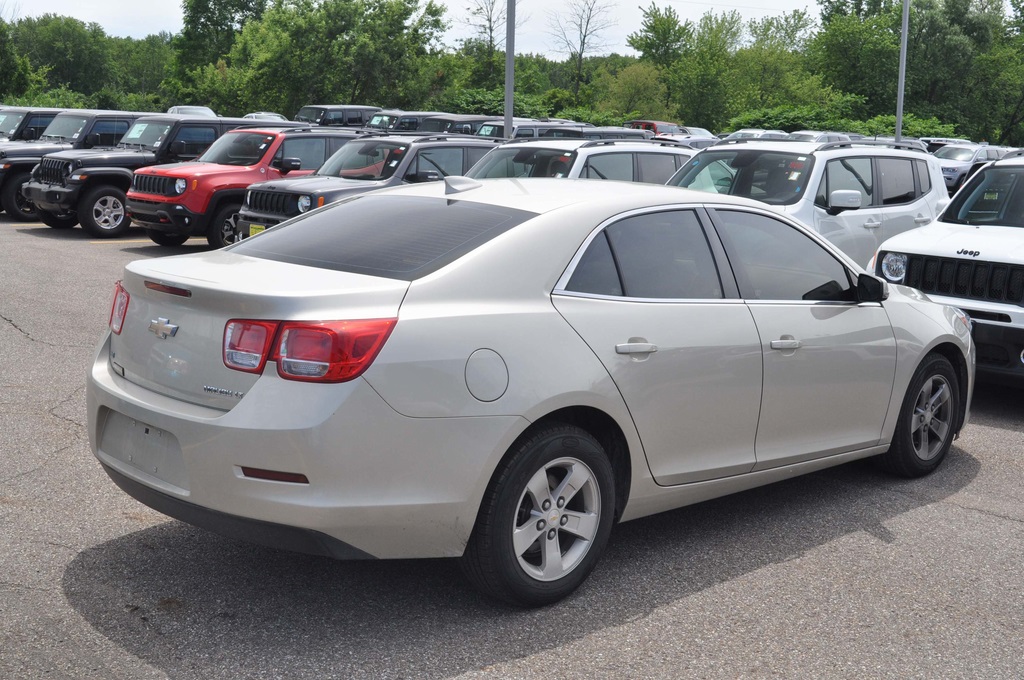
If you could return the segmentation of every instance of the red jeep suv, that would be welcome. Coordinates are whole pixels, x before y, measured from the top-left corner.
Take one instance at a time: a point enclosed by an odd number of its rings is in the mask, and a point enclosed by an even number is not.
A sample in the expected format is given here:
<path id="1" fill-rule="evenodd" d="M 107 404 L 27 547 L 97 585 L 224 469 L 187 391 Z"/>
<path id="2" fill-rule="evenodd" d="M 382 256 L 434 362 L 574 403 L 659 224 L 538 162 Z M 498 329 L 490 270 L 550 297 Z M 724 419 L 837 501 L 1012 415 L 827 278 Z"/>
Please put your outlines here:
<path id="1" fill-rule="evenodd" d="M 360 133 L 353 130 L 312 127 L 280 127 L 272 125 L 253 128 L 241 128 L 226 133 L 216 141 L 195 161 L 152 166 L 139 169 L 134 174 L 131 190 L 127 194 L 127 209 L 134 221 L 140 224 L 155 243 L 167 246 L 181 245 L 191 236 L 205 236 L 212 247 L 223 247 L 235 232 L 234 224 L 248 186 L 256 182 L 278 179 L 286 175 L 295 177 L 311 173 L 344 144 Z"/>

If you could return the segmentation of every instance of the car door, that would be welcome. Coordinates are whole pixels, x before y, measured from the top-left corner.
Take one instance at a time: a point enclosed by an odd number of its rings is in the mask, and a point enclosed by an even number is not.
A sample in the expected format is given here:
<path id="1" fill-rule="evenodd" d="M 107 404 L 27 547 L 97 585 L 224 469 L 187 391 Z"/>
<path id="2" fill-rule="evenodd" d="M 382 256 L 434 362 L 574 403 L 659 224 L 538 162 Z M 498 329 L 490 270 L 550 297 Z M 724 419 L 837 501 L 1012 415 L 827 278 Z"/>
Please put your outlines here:
<path id="1" fill-rule="evenodd" d="M 923 181 L 930 181 L 926 174 L 927 168 L 924 162 L 909 158 L 881 157 L 876 159 L 878 182 L 877 191 L 881 205 L 882 227 L 875 231 L 875 250 L 886 240 L 896 235 L 929 223 L 935 216 L 934 206 L 927 201 L 927 194 L 922 185 Z M 920 177 L 918 170 L 925 170 L 925 177 Z M 866 260 L 857 260 L 860 264 L 865 265 Z"/>
<path id="2" fill-rule="evenodd" d="M 896 363 L 896 341 L 884 307 L 877 303 L 857 303 L 855 278 L 844 264 L 816 240 L 793 225 L 767 215 L 751 211 L 718 209 L 711 212 L 741 293 L 759 331 L 763 356 L 763 393 L 755 447 L 758 470 L 873 446 L 879 442 L 892 390 Z"/>
<path id="3" fill-rule="evenodd" d="M 554 306 L 575 329 L 606 368 L 623 397 L 639 433 L 651 472 L 658 484 L 671 485 L 723 477 L 748 472 L 754 464 L 754 440 L 761 396 L 761 355 L 759 338 L 749 310 L 735 295 L 735 283 L 728 298 L 710 246 L 697 211 L 680 209 L 626 216 L 597 231 L 563 277 L 553 296 Z"/>
<path id="4" fill-rule="evenodd" d="M 826 161 L 815 198 L 814 225 L 815 230 L 860 264 L 865 265 L 874 252 L 878 242 L 876 233 L 882 226 L 882 216 L 880 206 L 875 205 L 874 194 L 875 179 L 871 156 L 834 158 Z M 836 190 L 851 190 L 861 193 L 861 208 L 844 210 L 835 214 L 829 208 L 829 197 Z"/>

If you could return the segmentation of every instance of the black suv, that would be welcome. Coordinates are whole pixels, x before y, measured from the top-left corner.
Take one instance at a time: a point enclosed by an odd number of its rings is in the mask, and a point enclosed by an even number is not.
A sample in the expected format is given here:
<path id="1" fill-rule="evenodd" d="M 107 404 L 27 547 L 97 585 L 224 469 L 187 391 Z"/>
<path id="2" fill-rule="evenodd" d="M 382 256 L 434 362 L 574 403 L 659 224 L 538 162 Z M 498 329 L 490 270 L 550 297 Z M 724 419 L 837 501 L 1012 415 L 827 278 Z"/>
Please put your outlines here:
<path id="1" fill-rule="evenodd" d="M 259 232 L 284 220 L 352 195 L 395 185 L 438 180 L 450 175 L 462 175 L 489 151 L 499 144 L 500 140 L 460 135 L 439 135 L 419 136 L 391 135 L 367 137 L 350 141 L 323 164 L 314 174 L 303 177 L 263 182 L 249 186 L 238 220 L 238 237 L 243 238 Z"/>
<path id="2" fill-rule="evenodd" d="M 166 114 L 138 119 L 115 147 L 106 149 L 70 150 L 45 156 L 22 189 L 23 196 L 35 205 L 41 221 L 54 228 L 69 228 L 78 223 L 93 237 L 102 238 L 121 236 L 127 232 L 132 222 L 125 209 L 126 194 L 131 185 L 134 170 L 148 166 L 194 159 L 226 131 L 258 122 L 239 118 L 214 118 L 203 116 Z"/>
<path id="3" fill-rule="evenodd" d="M 57 115 L 43 132 L 39 139 L 33 142 L 8 142 L 0 144 L 0 203 L 10 218 L 22 221 L 30 221 L 38 218 L 35 206 L 22 195 L 21 188 L 29 179 L 31 170 L 45 155 L 71 149 L 85 149 L 115 145 L 139 117 L 157 115 L 148 113 L 82 109 L 66 111 Z"/>
<path id="4" fill-rule="evenodd" d="M 375 113 L 382 111 L 381 107 L 358 105 L 308 105 L 301 108 L 295 116 L 296 121 L 325 126 L 363 127 L 368 125 Z"/>
<path id="5" fill-rule="evenodd" d="M 0 107 L 0 142 L 15 141 L 29 141 L 37 139 L 58 113 L 65 111 L 65 109 L 53 108 L 7 107 Z"/>

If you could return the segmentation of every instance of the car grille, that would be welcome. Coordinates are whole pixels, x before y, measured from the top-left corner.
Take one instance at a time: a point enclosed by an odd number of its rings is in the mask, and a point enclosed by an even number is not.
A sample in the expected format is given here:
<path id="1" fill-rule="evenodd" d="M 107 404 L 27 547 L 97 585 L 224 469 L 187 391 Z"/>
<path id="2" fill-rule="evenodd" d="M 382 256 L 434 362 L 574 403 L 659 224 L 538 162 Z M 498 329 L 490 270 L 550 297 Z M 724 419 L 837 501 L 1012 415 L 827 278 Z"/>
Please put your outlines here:
<path id="1" fill-rule="evenodd" d="M 55 159 L 43 158 L 40 164 L 39 175 L 42 182 L 50 184 L 55 184 L 64 185 L 66 177 L 64 172 L 67 162 Z"/>
<path id="2" fill-rule="evenodd" d="M 285 215 L 289 214 L 288 207 L 291 195 L 286 193 L 266 191 L 252 190 L 248 194 L 249 208 L 253 212 Z M 297 214 L 297 208 L 294 212 Z"/>
<path id="3" fill-rule="evenodd" d="M 908 260 L 906 284 L 928 293 L 975 300 L 1021 304 L 1024 300 L 1024 267 L 991 262 L 919 256 L 910 256 Z"/>
<path id="4" fill-rule="evenodd" d="M 141 193 L 161 195 L 171 195 L 175 178 L 153 175 L 135 174 L 133 181 L 133 190 Z"/>

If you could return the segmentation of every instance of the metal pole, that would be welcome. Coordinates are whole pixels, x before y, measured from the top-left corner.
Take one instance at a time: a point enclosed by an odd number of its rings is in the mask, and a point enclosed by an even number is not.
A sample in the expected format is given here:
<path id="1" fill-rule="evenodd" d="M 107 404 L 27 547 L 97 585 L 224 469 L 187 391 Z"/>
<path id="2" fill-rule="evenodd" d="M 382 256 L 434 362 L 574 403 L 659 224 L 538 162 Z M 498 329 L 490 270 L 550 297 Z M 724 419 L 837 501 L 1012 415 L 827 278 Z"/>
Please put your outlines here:
<path id="1" fill-rule="evenodd" d="M 505 67 L 504 128 L 506 138 L 511 138 L 513 130 L 514 87 L 515 27 L 515 0 L 508 0 L 507 5 L 505 52 L 506 50 Z"/>
<path id="2" fill-rule="evenodd" d="M 902 138 L 902 129 L 905 79 L 907 46 L 907 40 L 909 21 L 909 14 L 910 0 L 903 0 L 902 26 L 899 65 L 896 120 L 895 139 L 898 143 Z"/>

